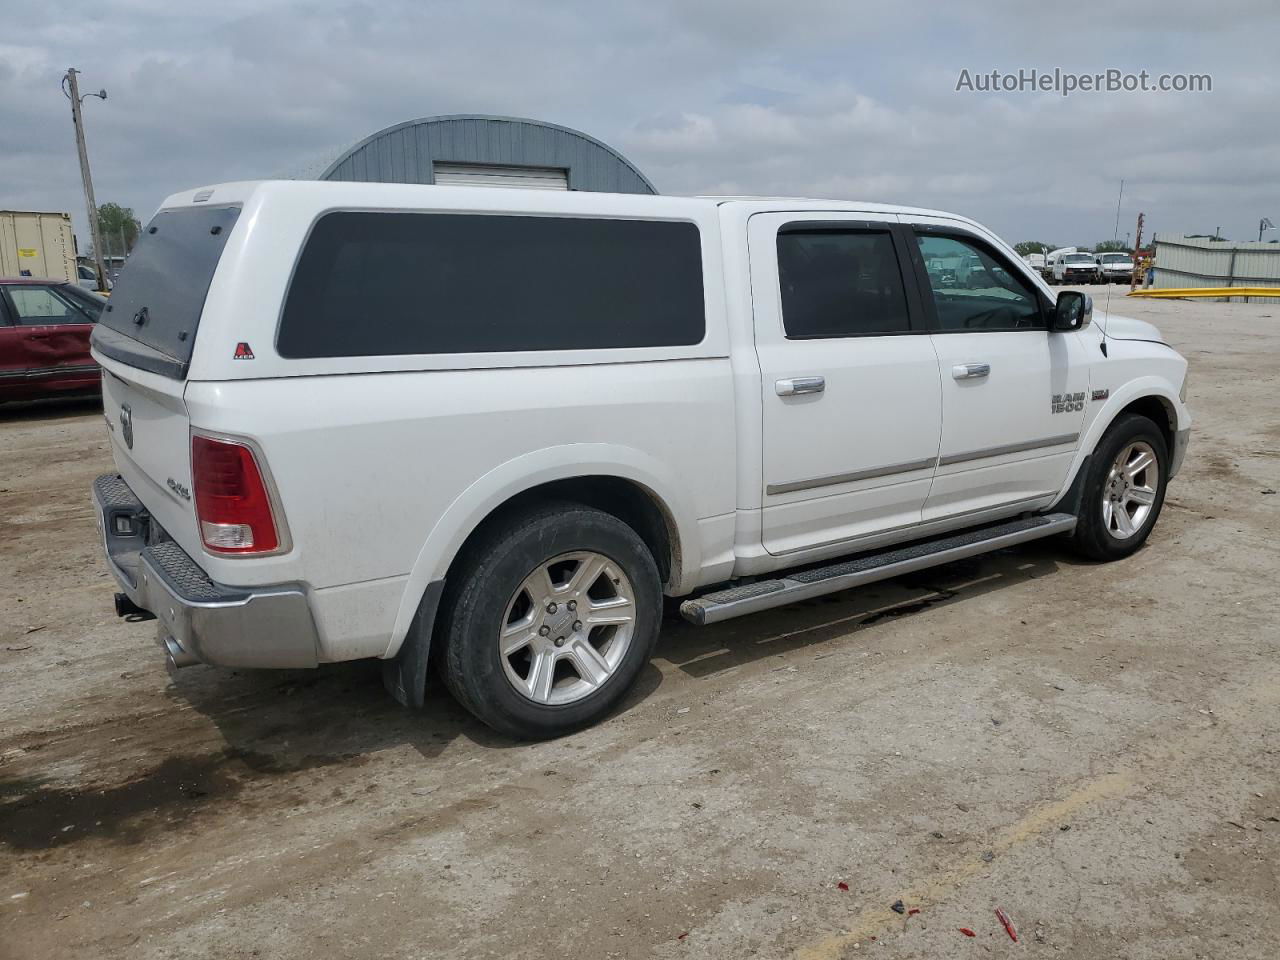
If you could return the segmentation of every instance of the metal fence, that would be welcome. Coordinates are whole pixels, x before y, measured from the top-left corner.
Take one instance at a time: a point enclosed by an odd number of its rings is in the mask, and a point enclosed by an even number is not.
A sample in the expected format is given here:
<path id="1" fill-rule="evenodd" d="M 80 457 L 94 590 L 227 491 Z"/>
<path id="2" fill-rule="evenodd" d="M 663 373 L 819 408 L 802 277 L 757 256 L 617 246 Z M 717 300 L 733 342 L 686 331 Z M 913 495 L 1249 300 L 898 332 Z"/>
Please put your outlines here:
<path id="1" fill-rule="evenodd" d="M 1280 243 L 1217 241 L 1205 238 L 1166 234 L 1156 234 L 1153 288 L 1232 287 L 1278 287 L 1277 297 L 1222 297 L 1218 301 L 1280 303 Z"/>

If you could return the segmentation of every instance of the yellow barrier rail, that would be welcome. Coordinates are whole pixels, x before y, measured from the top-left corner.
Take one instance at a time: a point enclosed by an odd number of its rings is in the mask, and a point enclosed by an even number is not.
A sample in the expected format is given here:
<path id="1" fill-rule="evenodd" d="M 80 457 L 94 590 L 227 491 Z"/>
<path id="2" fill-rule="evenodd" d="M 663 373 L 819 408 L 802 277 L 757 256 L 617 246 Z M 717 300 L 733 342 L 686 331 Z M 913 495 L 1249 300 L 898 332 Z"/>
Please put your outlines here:
<path id="1" fill-rule="evenodd" d="M 1225 297 L 1267 297 L 1280 298 L 1280 287 L 1221 287 L 1217 288 L 1160 288 L 1140 289 L 1129 292 L 1126 296 L 1163 299 Z"/>

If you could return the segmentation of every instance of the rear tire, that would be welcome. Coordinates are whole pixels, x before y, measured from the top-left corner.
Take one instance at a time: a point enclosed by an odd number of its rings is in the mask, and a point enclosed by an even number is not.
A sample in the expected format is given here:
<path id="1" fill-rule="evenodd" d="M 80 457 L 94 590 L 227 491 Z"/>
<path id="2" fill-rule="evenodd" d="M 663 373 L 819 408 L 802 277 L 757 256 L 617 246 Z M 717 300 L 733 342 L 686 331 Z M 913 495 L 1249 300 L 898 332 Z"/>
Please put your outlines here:
<path id="1" fill-rule="evenodd" d="M 1169 456 L 1164 436 L 1154 422 L 1144 416 L 1129 414 L 1123 416 L 1110 427 L 1091 457 L 1083 488 L 1077 526 L 1071 539 L 1073 549 L 1087 558 L 1099 561 L 1117 560 L 1133 554 L 1145 543 L 1159 516 L 1165 495 Z"/>
<path id="2" fill-rule="evenodd" d="M 664 609 L 655 559 L 633 529 L 609 513 L 574 503 L 548 504 L 495 525 L 470 546 L 451 575 L 444 608 L 442 669 L 444 681 L 457 700 L 479 719 L 500 732 L 520 739 L 545 739 L 564 735 L 597 721 L 617 705 L 651 657 Z"/>

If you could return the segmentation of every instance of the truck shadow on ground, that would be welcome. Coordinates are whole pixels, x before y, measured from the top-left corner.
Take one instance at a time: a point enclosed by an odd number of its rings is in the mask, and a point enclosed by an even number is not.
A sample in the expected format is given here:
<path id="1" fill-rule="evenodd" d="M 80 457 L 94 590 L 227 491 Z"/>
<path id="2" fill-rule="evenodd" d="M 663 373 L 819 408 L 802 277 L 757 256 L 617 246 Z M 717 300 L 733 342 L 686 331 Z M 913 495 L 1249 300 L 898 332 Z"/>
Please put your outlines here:
<path id="1" fill-rule="evenodd" d="M 178 671 L 165 692 L 172 706 L 137 719 L 87 728 L 51 741 L 24 745 L 49 764 L 64 750 L 89 762 L 82 781 L 66 787 L 35 776 L 0 778 L 0 847 L 30 851 L 63 847 L 90 836 L 116 843 L 135 843 L 227 804 L 253 811 L 266 795 L 311 795 L 322 781 L 328 790 L 359 797 L 374 770 L 362 770 L 380 754 L 409 746 L 423 759 L 422 782 L 434 782 L 439 772 L 431 762 L 460 737 L 490 751 L 524 747 L 523 743 L 495 734 L 463 710 L 433 678 L 424 710 L 406 711 L 384 692 L 378 663 L 355 662 L 306 671 L 237 671 L 199 667 Z M 1052 544 L 1031 544 L 710 627 L 697 628 L 679 621 L 665 622 L 656 655 L 696 681 L 732 668 L 838 638 L 847 639 L 890 618 L 909 617 L 935 606 L 977 601 L 993 591 L 1054 573 L 1066 560 Z M 664 681 L 660 669 L 650 663 L 613 715 L 625 714 L 654 694 Z M 121 762 L 118 750 L 143 748 L 164 758 L 150 767 L 111 777 L 107 772 Z"/>
<path id="2" fill-rule="evenodd" d="M 169 696 L 186 703 L 217 726 L 228 746 L 248 765 L 268 773 L 289 767 L 345 762 L 408 743 L 425 759 L 434 758 L 460 736 L 484 748 L 501 750 L 522 747 L 522 743 L 494 733 L 473 718 L 453 700 L 438 677 L 428 678 L 427 704 L 420 712 L 403 709 L 384 691 L 377 662 L 326 665 L 318 670 L 278 672 L 221 670 L 194 668 L 177 672 Z M 878 584 L 800 603 L 702 629 L 671 618 L 664 622 L 655 657 L 673 664 L 690 678 L 703 678 L 737 666 L 854 634 L 887 619 L 910 616 L 932 607 L 980 601 L 983 596 L 1012 585 L 1055 573 L 1063 559 L 1061 549 L 1049 544 L 1032 544 L 952 564 Z M 651 663 L 613 714 L 625 714 L 650 697 L 662 684 L 662 672 Z"/>
<path id="3" fill-rule="evenodd" d="M 979 602 L 984 595 L 1030 580 L 1054 574 L 1060 565 L 1079 563 L 1050 539 L 954 562 L 881 582 L 803 601 L 709 627 L 696 627 L 679 620 L 666 625 L 656 653 L 693 678 L 709 677 L 728 669 L 841 637 L 848 638 L 883 621 L 914 615 L 934 607 Z"/>

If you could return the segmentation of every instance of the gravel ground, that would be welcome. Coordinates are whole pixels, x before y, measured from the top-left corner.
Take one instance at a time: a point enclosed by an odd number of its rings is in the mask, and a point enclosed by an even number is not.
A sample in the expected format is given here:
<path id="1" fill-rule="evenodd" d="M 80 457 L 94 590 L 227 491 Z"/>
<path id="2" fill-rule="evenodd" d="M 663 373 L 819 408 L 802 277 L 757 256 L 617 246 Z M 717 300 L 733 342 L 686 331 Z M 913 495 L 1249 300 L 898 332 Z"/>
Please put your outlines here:
<path id="1" fill-rule="evenodd" d="M 556 742 L 528 746 L 499 739 L 465 715 L 437 685 L 425 713 L 405 713 L 384 695 L 375 665 L 356 663 L 303 672 L 164 671 L 152 625 L 117 621 L 89 513 L 88 483 L 111 466 L 98 405 L 75 401 L 0 408 L 0 958 L 615 957 L 951 957 L 1014 954 L 1092 958 L 1268 958 L 1280 956 L 1280 561 L 1280 454 L 1280 305 L 1125 301 L 1117 311 L 1153 320 L 1191 360 L 1190 401 L 1196 422 L 1189 458 L 1147 548 L 1114 566 L 1085 565 L 1045 542 L 710 628 L 667 623 L 654 661 L 621 711 L 601 726 Z M 1014 945 L 993 912 L 1000 906 L 1018 928 Z"/>

